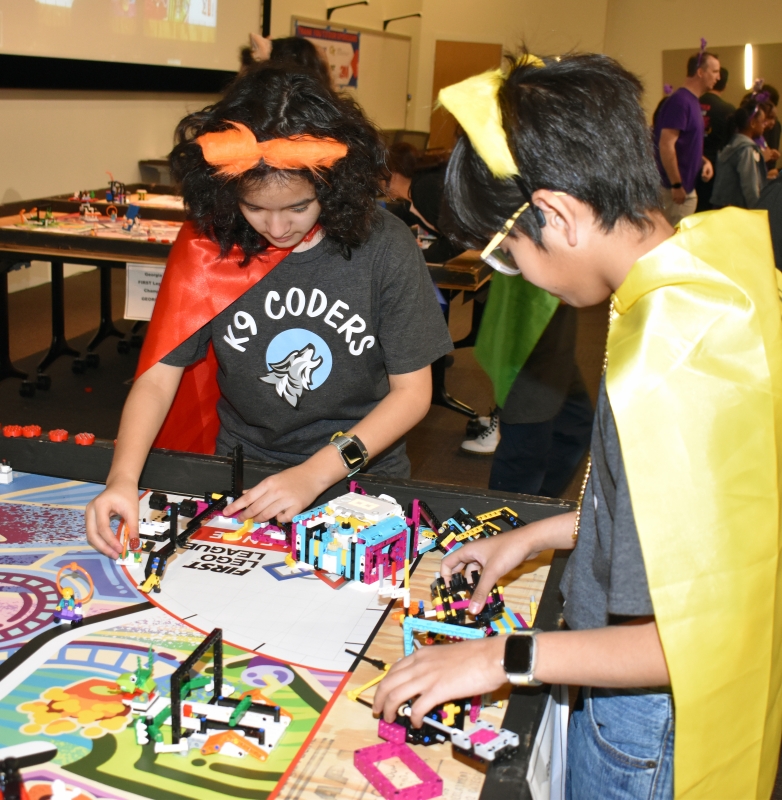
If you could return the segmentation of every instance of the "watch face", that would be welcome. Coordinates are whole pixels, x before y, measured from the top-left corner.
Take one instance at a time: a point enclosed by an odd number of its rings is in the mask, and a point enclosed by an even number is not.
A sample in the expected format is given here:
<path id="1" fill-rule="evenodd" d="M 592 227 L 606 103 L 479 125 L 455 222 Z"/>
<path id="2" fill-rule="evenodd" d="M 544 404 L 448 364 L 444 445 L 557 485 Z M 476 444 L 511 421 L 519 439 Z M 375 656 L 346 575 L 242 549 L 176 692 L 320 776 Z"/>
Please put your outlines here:
<path id="1" fill-rule="evenodd" d="M 341 448 L 341 453 L 344 461 L 347 467 L 351 468 L 354 466 L 362 464 L 364 459 L 360 446 L 355 442 L 351 440 Z"/>
<path id="2" fill-rule="evenodd" d="M 512 635 L 507 638 L 505 647 L 504 666 L 505 671 L 510 674 L 521 674 L 530 672 L 532 668 L 532 654 L 533 640 L 532 636 L 522 635 Z"/>

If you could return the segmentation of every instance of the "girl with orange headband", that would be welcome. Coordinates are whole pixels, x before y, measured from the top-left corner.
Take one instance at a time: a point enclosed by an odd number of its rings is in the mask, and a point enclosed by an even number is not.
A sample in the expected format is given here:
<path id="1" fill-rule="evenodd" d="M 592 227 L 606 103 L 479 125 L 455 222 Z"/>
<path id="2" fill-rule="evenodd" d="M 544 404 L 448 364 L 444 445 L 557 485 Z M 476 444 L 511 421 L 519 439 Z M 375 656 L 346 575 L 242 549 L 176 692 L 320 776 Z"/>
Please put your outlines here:
<path id="1" fill-rule="evenodd" d="M 287 467 L 237 498 L 224 512 L 245 519 L 289 521 L 327 488 L 363 466 L 375 474 L 405 477 L 410 472 L 403 437 L 427 413 L 431 398 L 430 364 L 453 347 L 421 253 L 408 227 L 375 203 L 386 172 L 380 135 L 351 99 L 334 93 L 314 75 L 262 65 L 236 79 L 219 102 L 182 120 L 171 159 L 173 173 L 181 188 L 188 216 L 169 259 L 132 389 L 123 412 L 114 459 L 104 492 L 87 506 L 87 538 L 95 548 L 111 557 L 122 549 L 108 523 L 113 513 L 125 517 L 134 536 L 138 517 L 138 479 L 151 446 L 227 454 L 240 443 L 247 457 Z"/>

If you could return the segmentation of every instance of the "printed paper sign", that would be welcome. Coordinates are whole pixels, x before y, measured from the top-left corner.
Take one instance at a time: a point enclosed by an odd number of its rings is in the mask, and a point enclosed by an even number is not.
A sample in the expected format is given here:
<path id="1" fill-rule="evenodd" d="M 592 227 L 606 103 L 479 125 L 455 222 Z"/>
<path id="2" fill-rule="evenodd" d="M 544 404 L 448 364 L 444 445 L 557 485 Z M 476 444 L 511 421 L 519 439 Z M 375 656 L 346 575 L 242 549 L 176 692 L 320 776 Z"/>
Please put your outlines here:
<path id="1" fill-rule="evenodd" d="M 360 33 L 339 29 L 301 24 L 296 22 L 296 36 L 308 39 L 319 51 L 327 62 L 329 66 L 335 86 L 340 89 L 347 87 L 357 88 L 359 59 Z"/>
<path id="2" fill-rule="evenodd" d="M 126 297 L 124 319 L 150 321 L 161 281 L 166 267 L 134 263 L 128 263 L 126 271 Z"/>

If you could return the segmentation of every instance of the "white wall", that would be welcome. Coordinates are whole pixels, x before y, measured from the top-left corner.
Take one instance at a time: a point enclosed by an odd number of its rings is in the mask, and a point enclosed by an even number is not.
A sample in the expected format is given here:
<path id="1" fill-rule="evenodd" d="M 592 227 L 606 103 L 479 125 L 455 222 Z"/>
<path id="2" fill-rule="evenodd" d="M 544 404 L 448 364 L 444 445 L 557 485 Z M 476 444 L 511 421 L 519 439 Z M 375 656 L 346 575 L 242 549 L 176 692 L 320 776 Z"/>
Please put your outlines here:
<path id="1" fill-rule="evenodd" d="M 533 0 L 423 0 L 423 14 L 419 55 L 419 67 L 413 92 L 413 107 L 408 118 L 410 127 L 417 130 L 428 130 L 431 111 L 431 98 L 434 64 L 435 42 L 441 40 L 501 43 L 509 52 L 515 52 L 523 42 L 531 52 L 543 55 L 552 55 L 571 50 L 602 50 L 607 0 L 559 0 L 555 2 L 541 2 Z"/>
<path id="2" fill-rule="evenodd" d="M 392 23 L 387 30 L 412 37 L 407 128 L 417 130 L 429 130 L 435 43 L 438 39 L 443 40 L 499 43 L 512 52 L 524 41 L 535 52 L 554 54 L 573 49 L 602 51 L 607 0 L 559 0 L 555 3 L 542 3 L 538 0 L 403 0 L 371 0 L 370 6 L 360 6 L 337 11 L 332 18 L 332 25 L 352 25 L 382 29 L 382 19 L 420 12 L 422 17 Z M 325 19 L 325 7 L 338 4 L 338 0 L 274 0 L 272 16 L 272 36 L 285 36 L 290 34 L 290 17 L 294 15 Z"/>
<path id="3" fill-rule="evenodd" d="M 0 90 L 0 202 L 4 203 L 83 189 L 97 188 L 108 182 L 107 169 L 117 179 L 129 183 L 139 181 L 138 160 L 165 156 L 172 148 L 174 127 L 187 112 L 201 108 L 215 99 L 211 96 L 134 93 L 66 92 L 15 90 Z"/>
<path id="4" fill-rule="evenodd" d="M 708 4 L 694 0 L 608 0 L 605 37 L 605 52 L 619 60 L 643 80 L 647 88 L 645 106 L 650 115 L 663 93 L 662 50 L 690 48 L 694 54 L 698 50 L 701 36 L 707 40 L 709 49 L 719 52 L 721 46 L 767 43 L 782 41 L 782 2 L 778 0 L 757 0 L 745 6 L 737 4 L 734 0 L 713 0 Z M 741 80 L 743 76 L 735 75 L 730 79 Z"/>

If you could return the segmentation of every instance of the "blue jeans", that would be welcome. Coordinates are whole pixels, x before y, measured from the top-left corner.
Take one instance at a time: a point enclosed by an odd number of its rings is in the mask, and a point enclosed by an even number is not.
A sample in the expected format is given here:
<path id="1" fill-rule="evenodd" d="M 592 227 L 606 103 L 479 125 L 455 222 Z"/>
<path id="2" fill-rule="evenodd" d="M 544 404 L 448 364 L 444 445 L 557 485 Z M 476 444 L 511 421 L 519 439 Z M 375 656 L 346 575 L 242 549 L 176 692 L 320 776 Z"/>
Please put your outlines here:
<path id="1" fill-rule="evenodd" d="M 572 478 L 582 457 L 588 450 L 592 432 L 593 410 L 587 390 L 582 389 L 568 396 L 554 419 L 542 422 L 510 424 L 500 421 L 500 442 L 494 455 L 488 487 L 493 490 L 559 498 Z"/>
<path id="2" fill-rule="evenodd" d="M 566 800 L 671 800 L 673 796 L 673 770 L 674 714 L 671 694 L 634 690 L 584 689 L 569 724 L 568 734 L 566 778 Z"/>

